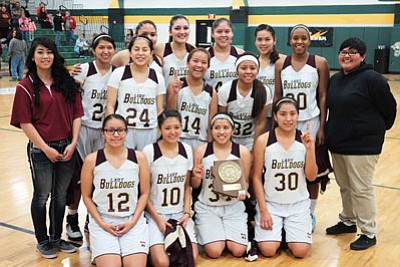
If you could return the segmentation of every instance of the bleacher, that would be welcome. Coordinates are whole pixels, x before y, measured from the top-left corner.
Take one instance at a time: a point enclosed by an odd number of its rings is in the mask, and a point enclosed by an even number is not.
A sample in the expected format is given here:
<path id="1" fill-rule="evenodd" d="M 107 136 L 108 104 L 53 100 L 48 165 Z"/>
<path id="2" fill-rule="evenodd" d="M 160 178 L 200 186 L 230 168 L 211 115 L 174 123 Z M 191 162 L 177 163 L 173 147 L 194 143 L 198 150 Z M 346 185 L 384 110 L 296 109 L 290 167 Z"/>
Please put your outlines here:
<path id="1" fill-rule="evenodd" d="M 74 48 L 75 42 L 71 41 L 70 45 L 65 45 L 65 36 L 63 31 L 61 37 L 61 41 L 62 45 L 57 47 L 61 55 L 65 58 L 65 62 L 66 66 L 71 66 L 77 63 L 84 63 L 93 60 L 93 58 L 81 58 L 74 52 Z M 24 6 L 26 6 L 30 13 L 33 20 L 35 21 L 37 30 L 36 29 L 34 37 L 44 36 L 54 40 L 55 36 L 54 29 L 42 29 L 39 24 L 37 20 L 36 11 L 38 4 L 36 5 L 35 1 L 26 1 L 26 5 L 22 0 L 21 3 Z M 3 48 L 2 62 L 8 62 L 8 48 Z M 50 11 L 50 15 L 52 16 L 54 12 Z M 75 35 L 75 40 L 79 37 Z"/>
<path id="2" fill-rule="evenodd" d="M 73 0 L 62 1 L 60 0 L 55 0 L 51 2 L 44 1 L 51 17 L 53 17 L 55 9 L 61 9 L 63 16 L 66 9 L 69 9 L 77 21 L 77 28 L 75 31 L 75 39 L 77 39 L 80 32 L 85 32 L 87 40 L 89 40 L 93 33 L 108 32 L 108 27 L 106 26 L 107 20 L 103 18 L 98 18 L 94 17 L 89 20 L 84 15 L 79 15 L 79 10 L 83 8 L 77 4 L 73 4 Z M 85 63 L 94 60 L 94 58 L 81 58 L 73 50 L 75 43 L 70 42 L 70 45 L 65 45 L 65 37 L 64 32 L 61 33 L 61 40 L 62 46 L 57 47 L 60 53 L 65 59 L 67 66 L 71 66 L 77 63 Z M 42 29 L 37 20 L 36 11 L 37 7 L 39 6 L 40 0 L 30 0 L 25 2 L 21 1 L 22 5 L 27 7 L 33 20 L 35 21 L 37 29 L 35 32 L 35 37 L 44 36 L 54 40 L 55 36 L 54 29 Z M 3 48 L 2 62 L 8 62 L 7 48 Z M 122 42 L 116 42 L 116 50 L 121 50 L 125 48 L 125 44 Z"/>
<path id="3" fill-rule="evenodd" d="M 71 43 L 70 45 L 65 45 L 59 46 L 57 47 L 61 55 L 65 58 L 66 63 L 65 61 L 66 66 L 70 66 L 75 64 L 78 63 L 83 63 L 94 60 L 92 59 L 94 58 L 80 58 L 74 51 L 74 44 Z M 54 40 L 54 35 L 55 37 L 54 30 L 52 29 L 41 29 L 39 24 L 38 26 L 37 24 L 37 31 L 35 31 L 35 37 L 42 36 L 44 36 Z M 2 61 L 7 63 L 8 59 L 8 50 L 7 48 L 3 48 L 3 54 Z M 61 36 L 61 41 L 63 45 L 65 42 L 65 37 L 63 33 Z"/>

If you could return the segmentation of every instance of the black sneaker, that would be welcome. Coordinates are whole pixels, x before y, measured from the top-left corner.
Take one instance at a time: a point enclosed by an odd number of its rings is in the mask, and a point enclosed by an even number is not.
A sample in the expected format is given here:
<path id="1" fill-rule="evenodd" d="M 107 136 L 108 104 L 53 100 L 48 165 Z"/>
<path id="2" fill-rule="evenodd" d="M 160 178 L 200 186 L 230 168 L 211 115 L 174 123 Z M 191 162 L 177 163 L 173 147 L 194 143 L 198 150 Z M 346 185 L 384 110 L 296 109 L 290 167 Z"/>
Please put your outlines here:
<path id="1" fill-rule="evenodd" d="M 53 246 L 52 245 L 48 240 L 45 241 L 37 244 L 36 249 L 41 255 L 43 257 L 49 259 L 55 258 L 57 257 L 57 253 Z"/>
<path id="2" fill-rule="evenodd" d="M 348 233 L 356 233 L 357 231 L 357 226 L 355 225 L 348 226 L 346 225 L 342 222 L 338 222 L 337 224 L 331 227 L 327 228 L 326 229 L 326 234 L 330 235 L 334 235 Z"/>
<path id="3" fill-rule="evenodd" d="M 258 258 L 258 249 L 257 249 L 255 241 L 251 241 L 250 243 L 249 241 L 246 249 L 245 256 L 244 255 L 245 260 L 252 262 L 252 261 L 256 261 Z"/>
<path id="4" fill-rule="evenodd" d="M 78 214 L 73 214 L 75 215 L 67 215 L 67 220 L 66 231 L 68 238 L 69 239 L 75 241 L 82 241 L 83 237 L 83 236 L 80 230 L 78 220 Z"/>
<path id="5" fill-rule="evenodd" d="M 373 238 L 369 238 L 369 237 L 363 234 L 361 234 L 359 238 L 355 241 L 350 244 L 350 249 L 355 250 L 363 250 L 367 249 L 372 246 L 376 244 L 377 241 L 375 235 Z"/>

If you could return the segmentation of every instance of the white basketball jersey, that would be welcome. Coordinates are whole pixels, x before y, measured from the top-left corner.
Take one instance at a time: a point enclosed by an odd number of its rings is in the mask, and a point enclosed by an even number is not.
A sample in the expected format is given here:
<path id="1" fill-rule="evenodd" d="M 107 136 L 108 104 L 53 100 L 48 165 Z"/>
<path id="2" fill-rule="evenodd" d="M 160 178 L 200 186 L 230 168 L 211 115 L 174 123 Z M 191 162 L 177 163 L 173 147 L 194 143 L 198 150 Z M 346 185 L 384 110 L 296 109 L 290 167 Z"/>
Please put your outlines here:
<path id="1" fill-rule="evenodd" d="M 162 65 L 156 55 L 153 55 L 153 59 L 150 65 L 148 66 L 151 68 L 155 70 L 162 75 L 163 71 L 162 69 Z"/>
<path id="2" fill-rule="evenodd" d="M 220 206 L 233 205 L 237 201 L 236 198 L 229 197 L 216 193 L 212 192 L 213 186 L 213 177 L 210 173 L 215 161 L 221 160 L 214 155 L 213 146 L 213 142 L 209 142 L 202 160 L 203 167 L 204 165 L 205 172 L 202 178 L 201 190 L 199 195 L 198 200 L 205 204 L 209 206 Z M 236 143 L 232 142 L 232 147 L 231 152 L 225 160 L 231 160 L 240 159 L 240 145 Z"/>
<path id="3" fill-rule="evenodd" d="M 161 74 L 162 74 L 162 65 L 159 60 L 157 56 L 153 54 L 152 61 L 149 66 L 151 68 L 155 70 Z M 133 63 L 133 61 L 131 57 L 129 57 L 129 64 Z"/>
<path id="4" fill-rule="evenodd" d="M 298 121 L 305 121 L 319 116 L 320 112 L 317 102 L 319 78 L 318 72 L 315 61 L 315 55 L 310 54 L 307 62 L 299 72 L 295 71 L 291 64 L 291 60 L 292 56 L 290 55 L 286 57 L 281 73 L 282 93 L 285 96 L 293 97 L 299 104 L 300 111 Z"/>
<path id="5" fill-rule="evenodd" d="M 237 138 L 253 138 L 254 136 L 256 119 L 251 117 L 254 101 L 254 89 L 253 87 L 246 96 L 242 96 L 239 92 L 237 87 L 238 79 L 235 79 L 224 84 L 220 89 L 218 93 L 218 98 L 219 106 L 227 107 L 227 112 L 233 117 L 235 126 L 235 131 L 233 136 Z M 266 94 L 266 101 L 265 105 L 272 103 L 272 97 L 269 89 L 265 86 Z"/>
<path id="6" fill-rule="evenodd" d="M 163 58 L 163 68 L 162 66 L 166 88 L 170 82 L 174 79 L 175 72 L 177 69 L 179 78 L 186 77 L 188 73 L 187 62 L 187 58 L 189 53 L 187 52 L 182 60 L 177 57 L 176 56 L 173 52 L 172 50 L 171 43 L 166 43 L 165 46 Z"/>
<path id="7" fill-rule="evenodd" d="M 117 102 L 118 102 L 116 113 L 125 117 L 128 123 L 128 128 L 145 129 L 155 128 L 157 125 L 157 108 L 156 97 L 166 93 L 165 84 L 162 75 L 157 72 L 153 69 L 149 68 L 149 75 L 147 80 L 143 83 L 137 83 L 132 75 L 130 64 L 116 69 L 111 76 L 109 80 L 108 85 L 118 90 Z"/>
<path id="8" fill-rule="evenodd" d="M 95 61 L 87 63 L 81 65 L 82 72 L 75 76 L 74 77 L 75 80 L 82 84 L 82 104 L 84 112 L 84 116 L 82 118 L 82 125 L 92 128 L 99 129 L 102 127 L 102 123 L 106 107 L 107 87 L 107 83 L 111 74 L 114 69 L 114 67 L 110 65 L 109 71 L 103 75 L 98 71 Z"/>
<path id="9" fill-rule="evenodd" d="M 237 74 L 235 64 L 236 60 L 239 55 L 235 47 L 231 46 L 230 54 L 225 61 L 221 62 L 215 56 L 214 48 L 212 47 L 208 48 L 211 55 L 210 66 L 206 73 L 204 77 L 206 79 L 207 83 L 214 87 L 217 92 L 218 92 L 220 88 L 223 84 L 236 78 L 237 78 Z"/>
<path id="10" fill-rule="evenodd" d="M 302 201 L 309 198 L 304 170 L 306 154 L 306 149 L 304 145 L 301 141 L 301 132 L 297 129 L 295 140 L 291 147 L 287 150 L 282 147 L 278 142 L 276 136 L 275 131 L 270 131 L 265 153 L 265 165 L 264 184 L 265 200 L 269 202 L 284 204 L 290 204 Z"/>
<path id="11" fill-rule="evenodd" d="M 202 141 L 207 142 L 207 133 L 209 122 L 209 106 L 212 100 L 213 88 L 209 85 L 204 82 L 203 91 L 198 95 L 194 95 L 187 83 L 186 78 L 181 78 L 183 85 L 178 95 L 178 104 L 177 108 L 180 113 L 182 117 L 182 130 L 181 137 L 189 139 L 198 139 Z"/>
<path id="12" fill-rule="evenodd" d="M 177 156 L 173 158 L 169 158 L 163 155 L 159 146 L 158 143 L 150 144 L 145 147 L 143 151 L 149 163 L 151 176 L 151 183 L 150 200 L 158 214 L 169 214 L 178 213 L 183 211 L 185 188 L 185 184 L 188 172 L 192 170 L 193 162 L 192 150 L 190 146 L 179 141 L 179 151 Z"/>
<path id="13" fill-rule="evenodd" d="M 272 99 L 274 98 L 275 92 L 275 64 L 267 64 L 266 68 L 261 69 L 261 67 L 257 76 L 257 79 L 261 81 L 262 83 L 268 87 L 271 93 Z M 272 116 L 272 109 L 273 108 L 269 109 L 268 114 L 267 116 L 270 117 Z"/>
<path id="14" fill-rule="evenodd" d="M 92 198 L 100 214 L 106 214 L 119 217 L 124 217 L 132 215 L 135 211 L 138 199 L 139 187 L 139 166 L 137 160 L 135 150 L 128 149 L 128 157 L 124 163 L 117 169 L 109 163 L 105 157 L 103 150 L 98 150 L 96 160 L 96 164 L 94 170 L 93 184 L 94 188 Z"/>

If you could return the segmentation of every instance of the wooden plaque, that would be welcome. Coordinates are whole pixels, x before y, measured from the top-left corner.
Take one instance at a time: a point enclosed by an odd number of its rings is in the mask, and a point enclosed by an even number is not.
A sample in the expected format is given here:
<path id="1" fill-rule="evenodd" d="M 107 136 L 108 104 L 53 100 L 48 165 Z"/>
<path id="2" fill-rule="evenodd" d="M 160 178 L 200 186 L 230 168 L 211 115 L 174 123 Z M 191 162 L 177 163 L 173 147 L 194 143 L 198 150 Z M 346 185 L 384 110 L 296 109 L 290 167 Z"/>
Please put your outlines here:
<path id="1" fill-rule="evenodd" d="M 232 197 L 238 197 L 239 191 L 244 190 L 246 191 L 246 184 L 243 165 L 241 160 L 224 160 L 222 161 L 215 161 L 212 170 L 212 174 L 214 178 L 213 183 L 213 192 L 220 194 L 225 195 Z"/>

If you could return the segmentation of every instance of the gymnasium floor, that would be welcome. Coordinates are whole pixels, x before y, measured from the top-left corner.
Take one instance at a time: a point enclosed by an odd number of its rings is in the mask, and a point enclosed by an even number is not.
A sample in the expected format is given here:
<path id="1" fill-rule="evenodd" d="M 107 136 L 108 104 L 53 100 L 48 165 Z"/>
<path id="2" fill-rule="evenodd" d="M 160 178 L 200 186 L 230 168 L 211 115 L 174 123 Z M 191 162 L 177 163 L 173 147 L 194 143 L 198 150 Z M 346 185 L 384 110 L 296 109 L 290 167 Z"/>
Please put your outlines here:
<path id="1" fill-rule="evenodd" d="M 356 234 L 348 234 L 336 237 L 325 235 L 325 228 L 337 222 L 341 204 L 339 190 L 332 174 L 332 180 L 325 194 L 320 196 L 316 212 L 317 218 L 317 224 L 313 237 L 314 243 L 311 251 L 305 259 L 300 260 L 293 257 L 289 251 L 283 251 L 273 258 L 266 258 L 260 257 L 256 262 L 248 263 L 242 258 L 234 258 L 227 254 L 216 260 L 208 259 L 203 253 L 199 256 L 197 266 L 201 267 L 232 266 L 322 266 L 383 266 L 387 267 L 400 266 L 400 228 L 396 222 L 400 216 L 400 127 L 399 111 L 394 128 L 387 132 L 383 152 L 380 157 L 376 170 L 374 181 L 377 204 L 377 222 L 378 226 L 377 245 L 365 251 L 351 251 L 348 244 L 356 238 Z M 49 260 L 41 257 L 35 250 L 36 243 L 33 233 L 33 228 L 30 216 L 30 200 L 32 196 L 32 186 L 26 154 L 26 138 L 22 131 L 9 125 L 12 102 L 16 83 L 8 81 L 10 77 L 6 76 L 0 79 L 0 206 L 0 266 L 8 267 L 15 266 L 34 266 L 38 267 L 51 266 L 90 266 L 90 256 L 86 235 L 78 253 L 72 254 L 59 253 L 57 258 Z M 400 103 L 400 75 L 386 75 L 398 103 Z M 81 228 L 83 230 L 83 224 L 86 213 L 83 202 L 79 209 Z"/>

